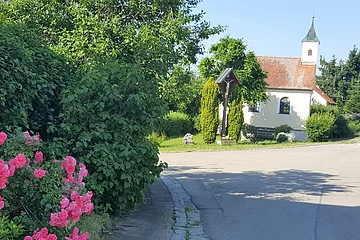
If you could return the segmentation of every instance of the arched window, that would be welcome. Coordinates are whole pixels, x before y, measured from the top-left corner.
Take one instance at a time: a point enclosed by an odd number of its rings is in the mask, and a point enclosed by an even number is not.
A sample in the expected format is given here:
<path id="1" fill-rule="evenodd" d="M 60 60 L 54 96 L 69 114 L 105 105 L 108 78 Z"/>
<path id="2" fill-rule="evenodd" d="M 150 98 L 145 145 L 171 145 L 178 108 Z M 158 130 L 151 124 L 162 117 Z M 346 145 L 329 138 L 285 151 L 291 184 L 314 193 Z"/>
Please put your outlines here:
<path id="1" fill-rule="evenodd" d="M 308 56 L 312 56 L 312 49 L 309 49 L 308 52 Z"/>
<path id="2" fill-rule="evenodd" d="M 288 97 L 285 97 L 281 99 L 280 102 L 280 106 L 279 113 L 282 114 L 290 114 L 290 101 Z"/>

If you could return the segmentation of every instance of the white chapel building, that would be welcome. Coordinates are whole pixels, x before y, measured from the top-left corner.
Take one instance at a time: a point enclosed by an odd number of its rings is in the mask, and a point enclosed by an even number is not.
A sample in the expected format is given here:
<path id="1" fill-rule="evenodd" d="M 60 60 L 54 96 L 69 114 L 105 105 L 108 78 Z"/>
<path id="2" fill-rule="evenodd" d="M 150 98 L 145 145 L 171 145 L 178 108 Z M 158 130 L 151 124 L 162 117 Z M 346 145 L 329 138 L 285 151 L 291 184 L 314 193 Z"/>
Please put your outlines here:
<path id="1" fill-rule="evenodd" d="M 314 26 L 314 17 L 313 17 L 311 26 L 306 36 L 302 41 L 302 53 L 300 58 L 285 57 L 258 56 L 257 60 L 260 64 L 263 70 L 267 72 L 268 76 L 266 80 L 267 88 L 268 101 L 259 103 L 254 106 L 244 106 L 244 123 L 257 127 L 257 129 L 271 132 L 275 127 L 286 124 L 292 127 L 297 140 L 307 140 L 307 136 L 305 132 L 305 121 L 310 115 L 310 107 L 312 103 L 329 104 L 335 104 L 335 102 L 315 85 L 316 71 L 316 65 L 318 61 L 320 40 L 317 37 Z"/>

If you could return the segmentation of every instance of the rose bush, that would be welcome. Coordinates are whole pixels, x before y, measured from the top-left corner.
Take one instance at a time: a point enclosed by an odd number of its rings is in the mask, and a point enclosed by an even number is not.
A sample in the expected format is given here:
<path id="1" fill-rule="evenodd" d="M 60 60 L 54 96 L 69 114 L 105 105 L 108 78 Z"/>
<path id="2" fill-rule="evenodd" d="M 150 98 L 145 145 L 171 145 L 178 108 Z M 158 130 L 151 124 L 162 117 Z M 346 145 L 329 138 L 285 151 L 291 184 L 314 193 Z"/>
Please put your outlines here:
<path id="1" fill-rule="evenodd" d="M 39 145 L 41 141 L 39 135 L 31 136 L 29 132 L 25 132 L 20 136 L 8 137 L 4 132 L 0 132 L 0 141 L 1 145 L 0 152 L 0 215 L 4 215 L 25 231 L 23 235 L 25 240 L 46 239 L 87 240 L 90 235 L 86 232 L 79 235 L 79 229 L 75 227 L 81 216 L 84 214 L 90 215 L 94 208 L 94 205 L 91 200 L 93 195 L 91 191 L 86 191 L 85 186 L 84 179 L 88 174 L 86 167 L 83 163 L 78 164 L 75 158 L 68 156 L 61 161 L 49 158 L 40 150 Z"/>

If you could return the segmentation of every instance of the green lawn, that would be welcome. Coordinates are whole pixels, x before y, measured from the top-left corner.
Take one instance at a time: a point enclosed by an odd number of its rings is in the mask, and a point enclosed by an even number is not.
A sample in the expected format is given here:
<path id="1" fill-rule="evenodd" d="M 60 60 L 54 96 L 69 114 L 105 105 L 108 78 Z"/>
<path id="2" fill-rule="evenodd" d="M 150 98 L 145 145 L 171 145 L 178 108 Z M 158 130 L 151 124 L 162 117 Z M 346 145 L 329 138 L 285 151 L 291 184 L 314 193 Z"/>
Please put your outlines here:
<path id="1" fill-rule="evenodd" d="M 359 138 L 344 140 L 334 141 L 322 143 L 301 142 L 285 143 L 276 143 L 276 141 L 264 141 L 256 143 L 251 143 L 245 142 L 234 145 L 219 145 L 215 143 L 213 144 L 205 144 L 200 133 L 194 136 L 194 145 L 188 144 L 186 145 L 182 143 L 183 137 L 168 139 L 164 140 L 160 145 L 159 152 L 175 152 L 198 151 L 209 151 L 232 150 L 242 150 L 260 148 L 282 148 L 286 147 L 307 146 L 324 144 L 347 143 L 352 143 L 359 142 L 360 140 Z"/>

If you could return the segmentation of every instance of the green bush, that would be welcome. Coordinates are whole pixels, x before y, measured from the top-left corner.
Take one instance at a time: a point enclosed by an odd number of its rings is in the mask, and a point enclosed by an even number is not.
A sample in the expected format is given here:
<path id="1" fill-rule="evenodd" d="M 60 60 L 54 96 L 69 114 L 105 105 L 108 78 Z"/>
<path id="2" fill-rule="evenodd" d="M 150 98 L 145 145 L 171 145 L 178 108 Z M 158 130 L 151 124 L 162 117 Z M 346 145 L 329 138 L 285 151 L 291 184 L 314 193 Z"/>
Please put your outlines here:
<path id="1" fill-rule="evenodd" d="M 51 151 L 56 158 L 63 153 L 55 150 L 60 149 L 66 150 L 80 162 L 85 162 L 90 174 L 87 180 L 87 187 L 95 192 L 94 197 L 94 204 L 105 210 L 121 210 L 133 208 L 135 204 L 143 201 L 143 192 L 160 174 L 167 165 L 159 161 L 158 148 L 146 138 L 158 127 L 161 118 L 165 111 L 164 105 L 158 96 L 157 78 L 137 64 L 121 64 L 114 62 L 109 62 L 102 66 L 95 68 L 78 81 L 70 83 L 68 89 L 63 92 L 62 104 L 63 108 L 63 123 L 61 127 L 61 136 L 51 145 L 47 151 Z"/>
<path id="2" fill-rule="evenodd" d="M 192 120 L 187 114 L 179 112 L 171 112 L 165 116 L 162 131 L 169 137 L 176 137 L 183 136 L 187 133 L 193 133 L 194 129 Z"/>
<path id="3" fill-rule="evenodd" d="M 147 138 L 150 142 L 158 146 L 160 146 L 161 143 L 166 139 L 166 135 L 161 133 L 159 133 L 155 131 L 153 131 L 152 134 L 150 134 Z"/>
<path id="4" fill-rule="evenodd" d="M 350 129 L 349 124 L 349 120 L 344 117 L 343 115 L 338 115 L 340 116 L 337 116 L 334 124 L 334 128 L 332 133 L 332 137 L 335 138 L 341 138 L 352 137 L 354 134 L 354 132 Z"/>
<path id="5" fill-rule="evenodd" d="M 19 239 L 23 234 L 23 227 L 8 219 L 8 217 L 0 215 L 0 239 L 3 240 L 12 240 Z"/>
<path id="6" fill-rule="evenodd" d="M 219 89 L 217 84 L 210 78 L 204 86 L 202 91 L 201 104 L 201 117 L 200 119 L 203 139 L 205 143 L 210 144 L 215 142 L 216 138 L 216 134 L 219 123 L 219 112 L 218 114 L 219 108 Z"/>
<path id="7" fill-rule="evenodd" d="M 307 119 L 305 124 L 307 133 L 310 141 L 316 142 L 320 142 L 327 141 L 331 138 L 334 127 L 335 120 L 335 116 L 333 114 L 327 113 L 314 113 Z"/>
<path id="8" fill-rule="evenodd" d="M 292 127 L 288 125 L 284 124 L 286 125 L 282 125 L 275 127 L 274 134 L 277 137 L 279 133 L 283 132 L 284 133 L 290 133 L 292 129 Z"/>
<path id="9" fill-rule="evenodd" d="M 198 116 L 193 117 L 194 127 L 194 128 L 197 132 L 201 132 L 201 124 L 200 117 L 201 119 L 201 114 L 196 115 Z"/>
<path id="10" fill-rule="evenodd" d="M 331 105 L 313 104 L 311 106 L 311 115 L 315 113 L 329 113 L 335 115 L 333 116 L 337 116 L 343 113 L 341 109 L 337 106 Z"/>
<path id="11" fill-rule="evenodd" d="M 238 100 L 233 100 L 230 105 L 228 117 L 228 134 L 230 138 L 236 140 L 237 142 L 240 138 L 241 134 L 241 129 L 244 122 L 243 105 L 241 101 L 237 99 Z"/>
<path id="12" fill-rule="evenodd" d="M 59 126 L 60 102 L 60 93 L 66 83 L 75 76 L 73 67 L 67 61 L 64 57 L 60 56 L 49 49 L 41 38 L 35 35 L 23 26 L 14 24 L 5 24 L 0 22 L 0 81 L 1 85 L 0 92 L 0 131 L 6 130 L 6 127 L 29 129 L 35 132 L 39 132 L 41 136 L 45 140 L 49 138 L 47 131 L 49 125 Z"/>
<path id="13" fill-rule="evenodd" d="M 348 122 L 348 127 L 353 135 L 358 135 L 360 132 L 360 121 L 353 120 Z"/>

